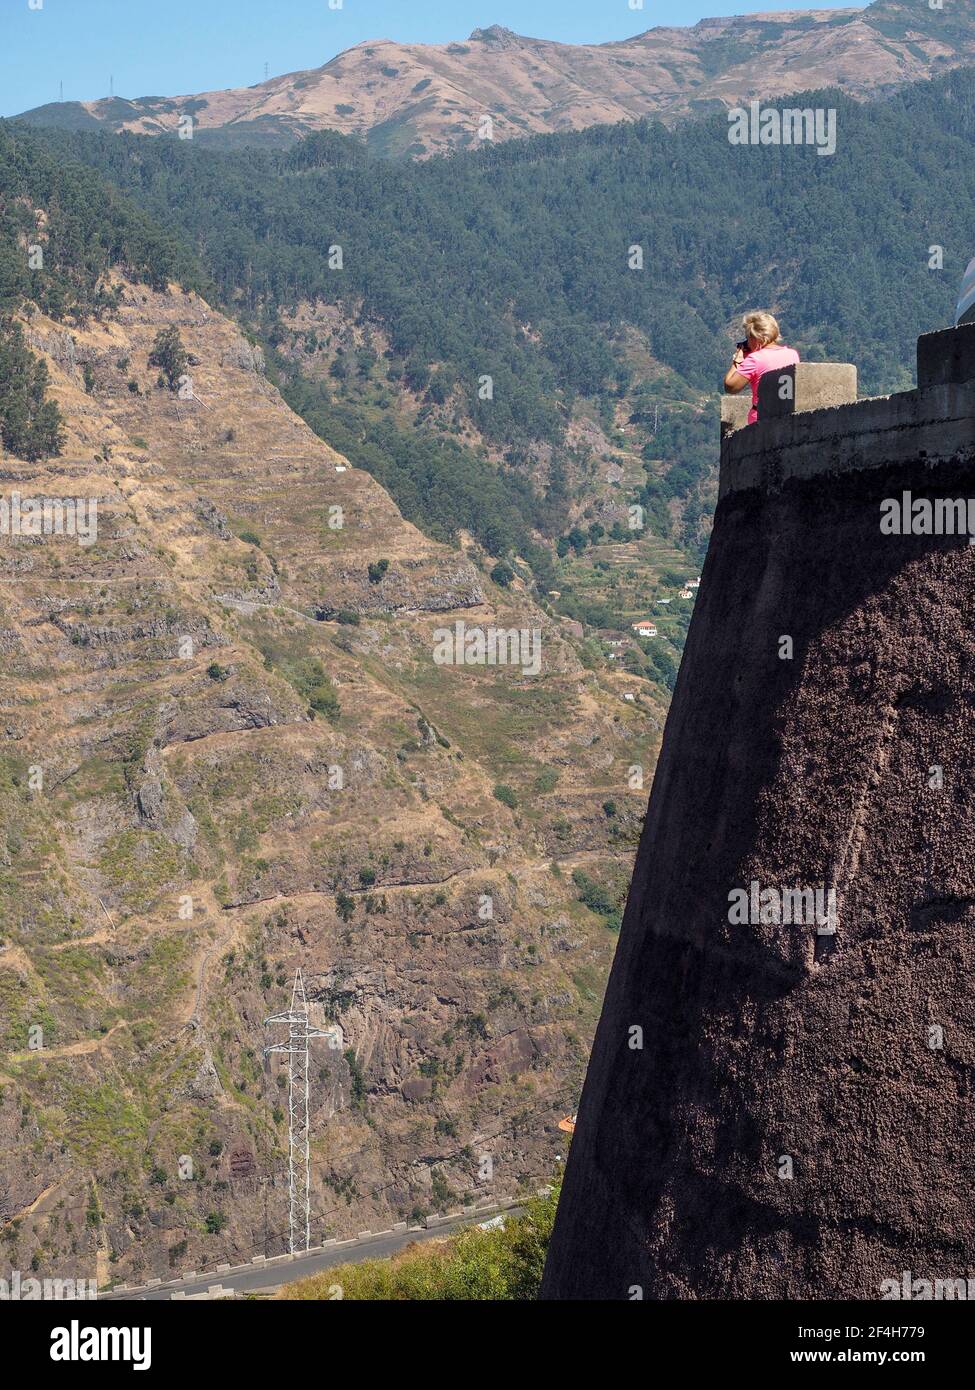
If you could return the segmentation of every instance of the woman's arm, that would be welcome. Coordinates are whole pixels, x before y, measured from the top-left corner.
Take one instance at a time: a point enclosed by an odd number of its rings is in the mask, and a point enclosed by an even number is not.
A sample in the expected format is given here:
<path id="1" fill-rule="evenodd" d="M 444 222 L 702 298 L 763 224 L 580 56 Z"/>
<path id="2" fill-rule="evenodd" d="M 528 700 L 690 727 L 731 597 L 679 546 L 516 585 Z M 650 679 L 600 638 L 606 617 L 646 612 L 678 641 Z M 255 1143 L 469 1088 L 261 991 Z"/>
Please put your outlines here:
<path id="1" fill-rule="evenodd" d="M 732 365 L 729 369 L 724 379 L 724 388 L 727 393 L 737 394 L 749 384 L 749 378 L 742 375 L 736 370 L 744 355 L 741 348 L 736 348 L 732 361 Z"/>

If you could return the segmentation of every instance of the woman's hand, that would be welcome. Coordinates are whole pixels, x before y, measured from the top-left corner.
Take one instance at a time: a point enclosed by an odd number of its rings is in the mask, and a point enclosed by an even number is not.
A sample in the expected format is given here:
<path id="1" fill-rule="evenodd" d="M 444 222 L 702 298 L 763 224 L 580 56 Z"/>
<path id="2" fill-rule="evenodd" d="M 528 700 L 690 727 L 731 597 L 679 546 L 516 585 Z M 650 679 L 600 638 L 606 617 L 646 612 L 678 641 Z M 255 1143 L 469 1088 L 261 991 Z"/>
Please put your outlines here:
<path id="1" fill-rule="evenodd" d="M 744 357 L 744 352 L 740 347 L 736 347 L 732 359 L 732 366 L 736 368 L 740 364 Z"/>

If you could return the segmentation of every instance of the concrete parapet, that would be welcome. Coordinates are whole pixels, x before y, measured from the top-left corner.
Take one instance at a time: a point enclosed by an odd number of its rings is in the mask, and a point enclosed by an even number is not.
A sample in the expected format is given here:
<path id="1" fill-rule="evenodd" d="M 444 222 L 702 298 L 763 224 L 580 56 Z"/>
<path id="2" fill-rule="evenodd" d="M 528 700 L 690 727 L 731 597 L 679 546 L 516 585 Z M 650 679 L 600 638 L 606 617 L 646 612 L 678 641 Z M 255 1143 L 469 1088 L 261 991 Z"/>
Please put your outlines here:
<path id="1" fill-rule="evenodd" d="M 761 422 L 851 403 L 857 400 L 857 368 L 850 363 L 803 363 L 765 374 L 759 381 L 758 415 Z M 738 394 L 725 394 L 720 398 L 721 440 L 746 427 L 752 403 L 750 391 L 746 390 Z"/>
<path id="2" fill-rule="evenodd" d="M 967 385 L 948 384 L 772 419 L 729 436 L 722 442 L 719 497 L 748 488 L 774 489 L 790 479 L 806 479 L 822 474 L 856 472 L 904 460 L 921 459 L 929 467 L 970 448 L 975 440 L 975 381 Z"/>
<path id="3" fill-rule="evenodd" d="M 975 322 L 923 335 L 917 340 L 917 380 L 919 389 L 941 385 L 960 384 L 975 381 Z"/>
<path id="4" fill-rule="evenodd" d="M 182 1291 L 174 1291 L 170 1300 L 189 1301 L 199 1301 L 232 1300 L 236 1298 L 235 1291 L 218 1284 L 208 1286 L 207 1290 L 190 1293 Z"/>

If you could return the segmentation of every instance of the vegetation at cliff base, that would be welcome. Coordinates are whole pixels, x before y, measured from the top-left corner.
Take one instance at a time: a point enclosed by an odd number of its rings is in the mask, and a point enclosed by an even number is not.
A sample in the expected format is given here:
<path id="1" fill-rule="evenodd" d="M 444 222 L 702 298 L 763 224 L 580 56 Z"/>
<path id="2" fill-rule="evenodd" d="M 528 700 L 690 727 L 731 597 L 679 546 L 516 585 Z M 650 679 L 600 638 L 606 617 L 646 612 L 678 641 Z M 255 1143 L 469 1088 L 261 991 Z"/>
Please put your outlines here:
<path id="1" fill-rule="evenodd" d="M 148 365 L 159 368 L 170 390 L 175 391 L 189 364 L 189 357 L 183 345 L 178 328 L 171 326 L 159 331 L 155 338 L 152 350 L 148 357 Z"/>
<path id="2" fill-rule="evenodd" d="M 528 1198 L 520 1215 L 505 1217 L 504 1226 L 485 1230 L 474 1224 L 445 1240 L 414 1243 L 397 1256 L 335 1267 L 311 1278 L 285 1286 L 276 1297 L 289 1300 L 329 1300 L 339 1286 L 344 1301 L 530 1301 L 538 1297 L 561 1184 L 558 1180 L 545 1195 Z"/>

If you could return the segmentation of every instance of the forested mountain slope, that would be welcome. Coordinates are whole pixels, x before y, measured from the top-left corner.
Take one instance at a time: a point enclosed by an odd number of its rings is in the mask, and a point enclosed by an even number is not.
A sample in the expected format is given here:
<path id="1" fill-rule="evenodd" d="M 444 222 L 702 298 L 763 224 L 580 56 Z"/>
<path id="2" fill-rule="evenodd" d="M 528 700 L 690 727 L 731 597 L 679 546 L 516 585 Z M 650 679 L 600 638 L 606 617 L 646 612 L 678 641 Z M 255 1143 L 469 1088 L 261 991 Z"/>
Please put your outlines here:
<path id="1" fill-rule="evenodd" d="M 497 554 L 511 549 L 537 564 L 537 538 L 563 535 L 581 520 L 610 528 L 634 501 L 648 508 L 651 530 L 696 547 L 705 539 L 713 464 L 713 408 L 706 403 L 725 366 L 743 308 L 770 303 L 802 355 L 857 361 L 868 394 L 910 384 L 914 336 L 950 321 L 958 279 L 975 243 L 972 219 L 975 76 L 968 69 L 863 106 L 836 92 L 804 94 L 802 104 L 836 107 L 837 151 L 825 159 L 812 147 L 732 146 L 724 116 L 669 129 L 643 122 L 533 139 L 418 165 L 376 160 L 354 142 L 329 134 L 312 136 L 288 153 L 220 154 L 183 142 L 48 133 L 52 147 L 84 159 L 194 245 L 222 297 L 284 360 L 282 383 L 287 395 L 319 430 L 340 429 L 415 521 L 442 537 L 466 528 Z M 603 464 L 620 466 L 625 482 L 588 518 Z M 462 471 L 476 486 L 429 488 L 430 469 Z M 388 432 L 406 413 L 407 439 Z"/>

